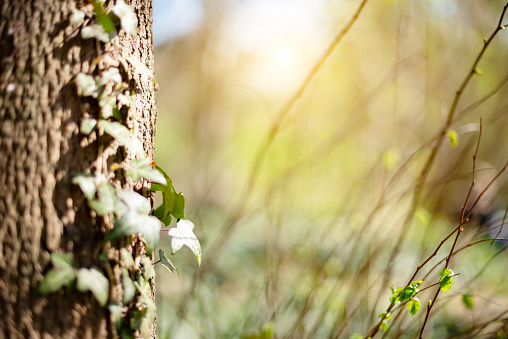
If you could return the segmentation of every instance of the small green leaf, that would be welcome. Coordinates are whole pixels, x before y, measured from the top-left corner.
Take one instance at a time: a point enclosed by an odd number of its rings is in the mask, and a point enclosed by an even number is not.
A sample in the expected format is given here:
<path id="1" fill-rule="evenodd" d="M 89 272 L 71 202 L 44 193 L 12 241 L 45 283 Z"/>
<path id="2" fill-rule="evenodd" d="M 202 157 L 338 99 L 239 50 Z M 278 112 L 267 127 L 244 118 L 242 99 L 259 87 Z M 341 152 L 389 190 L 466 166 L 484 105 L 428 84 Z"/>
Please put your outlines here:
<path id="1" fill-rule="evenodd" d="M 113 315 L 115 324 L 116 324 L 117 331 L 121 329 L 122 324 L 121 320 L 124 316 L 124 311 L 122 305 L 119 303 L 110 303 L 109 305 L 108 303 L 108 308 L 109 312 Z"/>
<path id="2" fill-rule="evenodd" d="M 135 264 L 132 256 L 125 247 L 120 250 L 121 257 L 126 267 L 126 268 L 131 269 L 135 267 Z"/>
<path id="3" fill-rule="evenodd" d="M 466 308 L 471 309 L 474 307 L 473 301 L 472 299 L 472 295 L 470 291 L 468 291 L 462 295 L 462 301 Z"/>
<path id="4" fill-rule="evenodd" d="M 148 199 L 140 194 L 134 191 L 130 190 L 121 190 L 117 192 L 119 197 L 124 203 L 127 209 L 125 212 L 129 211 L 133 211 L 138 214 L 144 215 L 148 215 L 151 210 L 151 205 Z M 125 213 L 120 213 L 123 214 Z"/>
<path id="5" fill-rule="evenodd" d="M 431 219 L 430 215 L 426 209 L 422 207 L 418 207 L 414 212 L 414 216 L 415 218 L 421 226 L 427 226 Z"/>
<path id="6" fill-rule="evenodd" d="M 82 120 L 80 128 L 80 132 L 85 135 L 89 135 L 97 125 L 97 120 L 92 118 L 88 118 Z"/>
<path id="7" fill-rule="evenodd" d="M 175 270 L 179 276 L 179 273 L 175 266 L 172 263 L 167 257 L 162 249 L 159 249 L 159 257 L 161 261 L 161 264 L 166 268 L 167 268 L 173 275 Z"/>
<path id="8" fill-rule="evenodd" d="M 179 194 L 175 194 L 175 199 L 174 208 L 171 213 L 173 217 L 177 218 L 178 219 L 184 219 L 184 215 L 185 199 L 182 193 L 177 193 Z"/>
<path id="9" fill-rule="evenodd" d="M 103 216 L 109 213 L 113 212 L 115 205 L 116 200 L 118 200 L 115 189 L 109 184 L 103 184 L 98 187 L 98 199 L 89 200 L 88 205 L 96 212 L 98 216 Z"/>
<path id="10" fill-rule="evenodd" d="M 95 196 L 96 191 L 95 178 L 93 175 L 89 174 L 82 174 L 79 173 L 72 179 L 72 183 L 75 184 L 79 185 L 80 188 L 83 193 L 87 199 L 93 199 Z"/>
<path id="11" fill-rule="evenodd" d="M 483 73 L 483 71 L 479 68 L 475 68 L 474 73 L 477 75 L 481 76 Z"/>
<path id="12" fill-rule="evenodd" d="M 115 109 L 117 109 L 116 102 L 116 98 L 111 96 L 105 96 L 99 100 L 99 105 L 101 109 L 100 111 L 102 120 L 103 119 L 107 119 L 112 116 Z"/>
<path id="13" fill-rule="evenodd" d="M 72 257 L 68 254 L 62 253 L 51 253 L 51 261 L 54 267 L 58 269 L 64 269 L 70 267 L 72 267 L 73 263 Z"/>
<path id="14" fill-rule="evenodd" d="M 78 75 L 77 73 L 75 80 L 77 87 L 78 91 L 78 95 L 83 96 L 83 97 L 90 96 L 97 97 L 97 87 L 94 78 L 91 76 L 83 73 L 79 73 Z"/>
<path id="15" fill-rule="evenodd" d="M 175 254 L 184 245 L 189 247 L 196 257 L 196 258 L 200 267 L 202 255 L 201 248 L 199 241 L 193 232 L 194 225 L 191 221 L 187 220 L 180 220 L 177 224 L 177 228 L 172 228 L 168 231 L 168 235 L 172 237 L 171 244 L 172 250 L 172 254 Z"/>
<path id="16" fill-rule="evenodd" d="M 157 183 L 163 185 L 167 185 L 167 182 L 164 176 L 160 172 L 153 168 L 149 166 L 149 161 L 145 158 L 140 159 L 134 159 L 131 163 L 131 168 L 125 174 L 130 177 L 135 181 L 139 181 L 142 177 L 152 181 L 153 183 Z"/>
<path id="17" fill-rule="evenodd" d="M 380 326 L 385 332 L 388 331 L 389 327 L 388 324 L 387 324 L 384 322 L 383 321 L 380 325 Z"/>
<path id="18" fill-rule="evenodd" d="M 120 20 L 122 29 L 127 33 L 134 35 L 136 34 L 137 24 L 137 19 L 135 14 L 131 6 L 127 5 L 123 0 L 118 0 L 112 10 L 112 11 Z"/>
<path id="19" fill-rule="evenodd" d="M 143 234 L 146 242 L 148 251 L 151 252 L 158 243 L 161 225 L 160 221 L 154 217 L 146 215 L 142 215 L 134 211 L 130 211 L 122 215 L 121 219 L 116 222 L 114 228 L 106 237 L 107 241 L 115 240 L 125 236 L 139 233 Z"/>
<path id="20" fill-rule="evenodd" d="M 73 282 L 76 277 L 76 273 L 74 269 L 70 266 L 65 266 L 58 269 L 52 269 L 47 272 L 43 279 L 37 287 L 36 291 L 40 294 L 47 294 L 52 293 L 58 291 L 61 287 L 66 286 Z"/>
<path id="21" fill-rule="evenodd" d="M 428 300 L 427 306 L 429 309 L 432 305 L 432 300 Z"/>
<path id="22" fill-rule="evenodd" d="M 128 304 L 134 297 L 136 292 L 136 288 L 133 281 L 131 279 L 127 270 L 127 269 L 123 268 L 122 271 L 122 278 L 123 296 L 122 301 L 124 305 Z"/>
<path id="23" fill-rule="evenodd" d="M 408 309 L 410 313 L 411 316 L 413 316 L 420 310 L 421 306 L 420 302 L 418 298 L 414 297 L 414 298 L 408 301 Z"/>
<path id="24" fill-rule="evenodd" d="M 450 145 L 452 148 L 456 148 L 458 145 L 459 141 L 459 137 L 457 132 L 453 130 L 449 130 L 447 134 L 449 141 Z"/>
<path id="25" fill-rule="evenodd" d="M 83 27 L 81 30 L 81 36 L 83 39 L 87 39 L 94 38 L 102 42 L 107 43 L 116 35 L 116 31 L 109 33 L 105 31 L 103 26 L 97 23 L 90 26 Z"/>
<path id="26" fill-rule="evenodd" d="M 453 282 L 453 271 L 447 268 L 446 268 L 442 270 L 441 269 L 440 275 L 441 277 L 439 281 L 439 285 L 442 291 L 447 291 L 451 289 Z"/>
<path id="27" fill-rule="evenodd" d="M 106 12 L 103 6 L 101 1 L 93 1 L 94 9 L 94 13 L 96 18 L 98 22 L 103 28 L 105 32 L 114 32 L 115 30 L 115 25 L 112 19 Z"/>
<path id="28" fill-rule="evenodd" d="M 94 296 L 101 306 L 105 306 L 109 297 L 109 281 L 98 269 L 94 268 L 88 269 L 83 268 L 78 271 L 76 288 L 82 292 L 91 291 Z"/>
<path id="29" fill-rule="evenodd" d="M 116 67 L 110 67 L 106 70 L 102 71 L 99 77 L 96 77 L 96 83 L 101 85 L 103 86 L 110 82 L 114 83 L 115 84 L 114 88 L 119 89 L 122 83 L 122 77 L 118 68 Z"/>
<path id="30" fill-rule="evenodd" d="M 120 123 L 116 122 L 112 122 L 105 120 L 100 120 L 97 125 L 101 126 L 104 130 L 104 132 L 111 136 L 118 141 L 120 145 L 125 147 L 136 154 L 145 157 L 144 153 L 143 146 L 138 138 L 130 135 L 129 129 Z"/>

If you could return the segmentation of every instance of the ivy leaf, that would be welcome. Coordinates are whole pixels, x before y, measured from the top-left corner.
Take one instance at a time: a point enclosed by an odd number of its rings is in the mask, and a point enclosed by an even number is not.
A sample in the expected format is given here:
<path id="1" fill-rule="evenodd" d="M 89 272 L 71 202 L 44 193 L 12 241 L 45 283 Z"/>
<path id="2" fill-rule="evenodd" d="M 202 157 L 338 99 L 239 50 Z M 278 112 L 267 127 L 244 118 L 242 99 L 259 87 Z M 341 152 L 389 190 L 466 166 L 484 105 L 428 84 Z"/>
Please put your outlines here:
<path id="1" fill-rule="evenodd" d="M 420 310 L 421 306 L 420 301 L 418 298 L 414 297 L 414 298 L 408 301 L 408 309 L 410 313 L 411 316 L 413 316 Z"/>
<path id="2" fill-rule="evenodd" d="M 144 158 L 140 159 L 136 159 L 131 162 L 131 168 L 125 174 L 130 177 L 135 181 L 139 181 L 142 177 L 152 181 L 153 183 L 157 183 L 163 185 L 167 185 L 167 182 L 164 176 L 160 172 L 155 169 L 151 168 L 147 159 Z"/>
<path id="3" fill-rule="evenodd" d="M 61 253 L 51 253 L 51 261 L 53 265 L 56 269 L 64 269 L 70 267 L 72 267 L 73 263 L 73 261 L 70 255 L 69 254 Z"/>
<path id="4" fill-rule="evenodd" d="M 179 273 L 175 266 L 172 263 L 167 257 L 162 249 L 159 249 L 159 257 L 161 261 L 162 266 L 166 268 L 167 268 L 173 275 L 175 270 L 179 276 Z"/>
<path id="5" fill-rule="evenodd" d="M 114 32 L 115 30 L 115 25 L 112 19 L 106 12 L 103 6 L 101 1 L 93 1 L 94 9 L 94 13 L 96 18 L 98 22 L 103 28 L 105 32 Z"/>
<path id="6" fill-rule="evenodd" d="M 107 43 L 116 35 L 116 31 L 111 32 L 109 33 L 105 31 L 104 27 L 100 24 L 97 23 L 90 26 L 83 27 L 81 31 L 81 35 L 83 39 L 95 38 L 96 39 L 102 42 Z"/>
<path id="7" fill-rule="evenodd" d="M 80 128 L 80 132 L 85 135 L 89 135 L 97 125 L 97 120 L 92 118 L 88 118 L 82 120 Z"/>
<path id="8" fill-rule="evenodd" d="M 82 292 L 91 291 L 94 296 L 101 306 L 104 307 L 106 304 L 109 297 L 109 281 L 98 269 L 94 268 L 89 269 L 81 268 L 78 272 L 77 277 L 77 281 L 76 288 Z"/>
<path id="9" fill-rule="evenodd" d="M 122 0 L 118 0 L 112 10 L 112 11 L 120 20 L 122 29 L 127 33 L 134 35 L 136 34 L 137 24 L 137 19 L 133 9 Z"/>
<path id="10" fill-rule="evenodd" d="M 98 199 L 89 200 L 88 205 L 96 212 L 98 216 L 102 216 L 114 211 L 115 203 L 118 199 L 116 196 L 116 192 L 113 186 L 109 184 L 103 184 L 98 187 Z"/>
<path id="11" fill-rule="evenodd" d="M 163 222 L 165 225 L 169 225 L 171 223 L 172 215 L 176 218 L 180 219 L 184 219 L 184 210 L 185 200 L 181 192 L 177 194 L 167 173 L 158 166 L 154 164 L 154 168 L 160 172 L 164 177 L 168 183 L 166 185 L 154 184 L 151 185 L 151 191 L 158 191 L 162 192 L 163 198 L 163 202 L 153 213 L 153 215 Z"/>
<path id="12" fill-rule="evenodd" d="M 444 268 L 439 274 L 441 277 L 439 281 L 439 285 L 442 291 L 447 291 L 451 289 L 453 282 L 453 274 L 454 274 L 452 270 L 447 268 Z"/>
<path id="13" fill-rule="evenodd" d="M 187 220 L 180 220 L 177 224 L 177 228 L 172 228 L 168 231 L 168 235 L 172 236 L 171 244 L 172 250 L 172 254 L 175 254 L 184 245 L 189 247 L 196 257 L 196 258 L 200 267 L 202 255 L 201 248 L 199 241 L 193 232 L 194 225 L 191 221 Z"/>
<path id="14" fill-rule="evenodd" d="M 78 174 L 72 179 L 72 183 L 78 185 L 83 193 L 87 199 L 93 199 L 95 196 L 96 191 L 95 178 L 93 175 L 89 174 Z"/>
<path id="15" fill-rule="evenodd" d="M 121 146 L 124 146 L 134 153 L 144 157 L 144 152 L 143 147 L 140 141 L 135 137 L 130 135 L 129 129 L 120 123 L 116 122 L 111 122 L 106 120 L 102 120 L 97 123 L 104 129 L 104 132 L 111 136 L 118 141 Z"/>
<path id="16" fill-rule="evenodd" d="M 131 269 L 135 267 L 135 264 L 132 256 L 125 247 L 120 250 L 121 257 L 126 267 L 126 268 Z"/>
<path id="17" fill-rule="evenodd" d="M 57 269 L 52 269 L 47 272 L 42 280 L 37 287 L 36 292 L 40 294 L 47 294 L 52 293 L 57 291 L 64 286 L 71 284 L 76 278 L 76 271 L 70 266 L 64 266 Z"/>
<path id="18" fill-rule="evenodd" d="M 466 308 L 471 309 L 474 307 L 473 301 L 472 299 L 472 295 L 470 291 L 468 291 L 462 295 L 462 301 Z"/>
<path id="19" fill-rule="evenodd" d="M 142 273 L 145 280 L 145 281 L 149 281 L 151 278 L 155 277 L 155 271 L 154 266 L 151 260 L 152 259 L 147 256 L 143 256 L 141 259 L 141 261 L 143 268 Z"/>
<path id="20" fill-rule="evenodd" d="M 113 82 L 115 85 L 115 89 L 119 89 L 122 83 L 122 77 L 117 67 L 109 67 L 108 69 L 103 71 L 100 75 L 99 79 L 95 79 L 97 80 L 95 81 L 101 85 L 105 85 L 110 82 Z"/>
<path id="21" fill-rule="evenodd" d="M 122 301 L 124 305 L 128 304 L 134 297 L 136 292 L 136 288 L 133 281 L 131 279 L 127 270 L 127 269 L 123 268 L 122 271 L 122 278 L 123 296 Z"/>
<path id="22" fill-rule="evenodd" d="M 78 91 L 78 95 L 84 97 L 88 96 L 97 97 L 98 93 L 97 92 L 97 86 L 95 81 L 93 77 L 89 75 L 83 73 L 79 73 L 78 75 L 77 73 L 75 80 L 77 87 Z"/>
<path id="23" fill-rule="evenodd" d="M 160 221 L 154 217 L 140 214 L 135 211 L 130 210 L 121 217 L 115 224 L 114 229 L 110 232 L 106 238 L 107 241 L 115 240 L 126 236 L 139 233 L 143 234 L 146 242 L 148 251 L 151 252 L 158 242 L 161 225 Z"/>
<path id="24" fill-rule="evenodd" d="M 116 102 L 116 98 L 111 96 L 105 96 L 99 100 L 99 105 L 101 109 L 100 111 L 102 119 L 106 119 L 112 116 L 115 109 L 117 109 Z"/>
<path id="25" fill-rule="evenodd" d="M 139 214 L 147 215 L 151 212 L 151 207 L 150 203 L 147 198 L 138 193 L 134 191 L 128 190 L 119 190 L 118 194 L 120 198 L 124 203 L 127 209 L 123 211 L 125 212 L 119 214 L 123 214 L 128 211 L 133 211 Z"/>

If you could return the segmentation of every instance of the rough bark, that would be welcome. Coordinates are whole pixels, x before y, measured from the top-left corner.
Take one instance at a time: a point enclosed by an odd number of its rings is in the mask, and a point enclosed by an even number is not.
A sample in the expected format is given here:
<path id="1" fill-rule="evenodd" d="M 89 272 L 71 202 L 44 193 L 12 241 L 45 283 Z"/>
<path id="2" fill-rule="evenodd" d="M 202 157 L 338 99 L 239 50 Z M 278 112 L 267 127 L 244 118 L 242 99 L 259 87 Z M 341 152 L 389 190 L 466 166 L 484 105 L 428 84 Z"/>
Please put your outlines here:
<path id="1" fill-rule="evenodd" d="M 109 313 L 97 303 L 91 294 L 74 291 L 66 293 L 62 291 L 45 296 L 36 295 L 33 291 L 50 267 L 50 253 L 72 253 L 77 268 L 98 265 L 99 243 L 110 225 L 93 217 L 79 189 L 70 183 L 74 174 L 95 169 L 111 176 L 107 161 L 98 158 L 98 147 L 93 135 L 87 138 L 79 134 L 79 124 L 84 114 L 96 116 L 98 111 L 97 103 L 77 96 L 74 78 L 79 72 L 90 73 L 97 57 L 109 50 L 111 57 L 134 55 L 153 70 L 152 37 L 152 6 L 150 0 L 131 0 L 138 18 L 138 33 L 135 37 L 122 33 L 110 44 L 97 43 L 94 39 L 82 40 L 79 27 L 73 27 L 70 22 L 72 9 L 83 7 L 87 2 L 68 0 L 5 0 L 0 2 L 0 316 L 0 338 L 94 338 L 111 337 L 114 332 Z M 130 69 L 130 86 L 135 92 L 135 103 L 128 112 L 135 122 L 133 132 L 142 140 L 148 159 L 152 158 L 156 116 L 153 81 L 145 82 Z M 117 286 L 112 288 L 110 299 L 118 299 L 120 261 L 113 247 L 108 254 L 112 264 Z M 115 144 L 108 146 L 113 153 L 117 151 Z M 120 182 L 125 187 L 130 183 Z"/>

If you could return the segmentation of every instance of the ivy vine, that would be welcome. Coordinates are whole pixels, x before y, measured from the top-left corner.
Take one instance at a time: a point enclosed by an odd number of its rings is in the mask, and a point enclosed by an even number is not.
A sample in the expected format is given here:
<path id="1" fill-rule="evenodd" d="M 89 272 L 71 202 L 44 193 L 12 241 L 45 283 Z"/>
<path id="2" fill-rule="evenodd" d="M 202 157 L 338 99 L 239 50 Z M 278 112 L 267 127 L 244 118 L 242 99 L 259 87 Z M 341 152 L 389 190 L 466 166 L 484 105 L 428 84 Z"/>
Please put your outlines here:
<path id="1" fill-rule="evenodd" d="M 127 112 L 132 102 L 129 86 L 124 80 L 123 74 L 128 74 L 129 63 L 141 75 L 152 77 L 150 70 L 133 55 L 124 59 L 119 56 L 117 62 L 110 62 L 95 74 L 79 73 L 75 78 L 78 96 L 91 98 L 97 102 L 99 113 L 97 118 L 87 116 L 82 119 L 79 133 L 86 135 L 96 132 L 98 143 L 105 134 L 135 155 L 128 169 L 114 163 L 111 169 L 122 171 L 136 183 L 144 179 L 151 182 L 151 192 L 162 192 L 162 204 L 154 209 L 148 198 L 133 190 L 116 188 L 112 179 L 97 171 L 90 173 L 76 173 L 71 183 L 78 186 L 85 197 L 89 207 L 97 216 L 109 219 L 115 227 L 105 234 L 104 242 L 112 242 L 137 235 L 145 243 L 147 255 L 151 255 L 159 241 L 162 224 L 169 226 L 173 218 L 177 218 L 177 226 L 168 230 L 171 239 L 172 254 L 176 253 L 184 244 L 194 252 L 199 265 L 201 264 L 201 245 L 193 232 L 194 224 L 184 218 L 185 199 L 182 193 L 177 193 L 169 176 L 155 162 L 150 163 L 146 157 L 141 141 L 131 134 L 127 122 Z M 98 267 L 76 268 L 71 255 L 63 253 L 51 253 L 52 268 L 46 274 L 36 290 L 40 295 L 56 292 L 65 287 L 69 289 L 74 288 L 81 292 L 91 292 L 101 306 L 107 307 L 116 320 L 116 326 L 120 336 L 127 338 L 132 337 L 137 329 L 148 335 L 155 307 L 152 297 L 152 290 L 149 282 L 155 275 L 151 258 L 141 254 L 140 266 L 135 264 L 132 254 L 125 247 L 119 250 L 123 265 L 122 272 L 123 303 L 108 303 L 113 278 L 111 272 L 105 272 Z M 120 30 L 135 35 L 137 24 L 136 16 L 131 6 L 123 0 L 117 0 L 113 6 L 107 6 L 104 0 L 93 0 L 91 4 L 74 10 L 71 19 L 71 24 L 80 28 L 81 37 L 85 39 L 95 39 L 97 43 L 110 43 Z M 159 262 L 171 272 L 179 272 L 163 251 L 159 249 Z M 104 251 L 99 258 L 102 262 L 110 264 Z M 104 150 L 99 143 L 99 152 Z M 125 326 L 126 318 L 130 323 Z"/>

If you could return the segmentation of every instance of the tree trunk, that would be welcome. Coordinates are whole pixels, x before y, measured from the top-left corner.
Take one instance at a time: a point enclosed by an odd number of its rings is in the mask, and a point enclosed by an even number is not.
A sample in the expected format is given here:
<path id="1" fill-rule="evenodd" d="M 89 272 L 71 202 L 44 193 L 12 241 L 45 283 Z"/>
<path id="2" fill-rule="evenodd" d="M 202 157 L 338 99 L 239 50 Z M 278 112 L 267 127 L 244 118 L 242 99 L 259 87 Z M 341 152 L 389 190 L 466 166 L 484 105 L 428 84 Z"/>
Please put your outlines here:
<path id="1" fill-rule="evenodd" d="M 100 306 L 90 292 L 82 293 L 71 287 L 46 295 L 39 295 L 34 292 L 46 273 L 51 268 L 50 253 L 70 253 L 76 268 L 100 267 L 110 275 L 109 303 L 122 301 L 120 246 L 126 247 L 135 259 L 143 252 L 139 239 L 111 244 L 101 241 L 112 226 L 108 219 L 98 217 L 92 212 L 79 188 L 71 182 L 76 173 L 99 172 L 110 178 L 116 175 L 115 184 L 132 188 L 133 183 L 109 168 L 113 161 L 121 161 L 125 167 L 133 156 L 111 141 L 103 148 L 98 141 L 106 138 L 96 131 L 87 136 L 79 133 L 79 127 L 83 117 L 98 117 L 100 108 L 94 98 L 78 96 L 75 79 L 78 72 L 93 75 L 117 60 L 133 57 L 153 70 L 152 9 L 151 0 L 131 0 L 129 4 L 137 16 L 137 36 L 121 32 L 109 44 L 82 38 L 81 29 L 94 23 L 93 8 L 85 1 L 63 0 L 18 0 L 0 2 L 0 273 L 0 338 L 99 338 L 116 336 L 116 327 L 108 308 Z M 148 80 L 129 65 L 122 76 L 127 85 L 126 92 L 133 93 L 134 101 L 127 113 L 134 134 L 141 140 L 148 159 L 152 159 L 156 115 L 153 79 Z M 78 24 L 70 23 L 74 8 L 89 14 Z M 114 5 L 114 1 L 107 1 L 105 6 L 108 10 Z M 99 260 L 100 253 L 105 253 L 108 260 Z M 154 325 L 150 336 L 155 337 Z"/>

